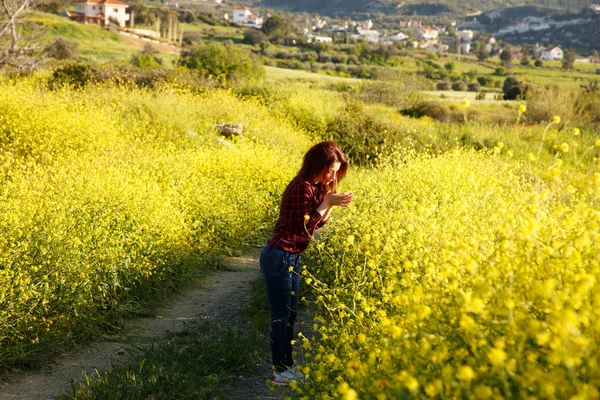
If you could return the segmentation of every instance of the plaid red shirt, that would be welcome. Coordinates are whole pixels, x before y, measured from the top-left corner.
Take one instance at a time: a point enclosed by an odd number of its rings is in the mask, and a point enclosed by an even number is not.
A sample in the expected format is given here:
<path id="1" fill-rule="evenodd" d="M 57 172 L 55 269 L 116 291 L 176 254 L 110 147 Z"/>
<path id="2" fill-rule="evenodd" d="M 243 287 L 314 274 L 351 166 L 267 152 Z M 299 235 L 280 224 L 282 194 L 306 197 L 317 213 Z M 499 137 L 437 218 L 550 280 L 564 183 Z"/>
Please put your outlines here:
<path id="1" fill-rule="evenodd" d="M 321 186 L 314 183 L 314 181 L 296 176 L 288 185 L 284 192 L 280 206 L 280 214 L 274 230 L 274 234 L 268 242 L 269 245 L 276 248 L 294 253 L 301 253 L 306 249 L 315 230 L 325 224 L 322 215 L 317 212 L 318 207 L 322 201 L 323 196 Z M 309 216 L 305 223 L 305 215 Z"/>

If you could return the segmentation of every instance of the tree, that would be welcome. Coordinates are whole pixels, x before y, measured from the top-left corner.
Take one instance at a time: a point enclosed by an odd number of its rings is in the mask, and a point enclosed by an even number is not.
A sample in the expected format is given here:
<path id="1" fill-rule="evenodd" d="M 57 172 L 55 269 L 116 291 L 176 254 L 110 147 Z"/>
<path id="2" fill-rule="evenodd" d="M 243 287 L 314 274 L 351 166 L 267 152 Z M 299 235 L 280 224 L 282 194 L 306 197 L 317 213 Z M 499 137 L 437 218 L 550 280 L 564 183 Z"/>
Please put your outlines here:
<path id="1" fill-rule="evenodd" d="M 563 69 L 569 69 L 567 70 L 573 69 L 576 56 L 576 52 L 572 47 L 564 52 L 564 54 L 562 62 Z"/>
<path id="2" fill-rule="evenodd" d="M 27 71 L 36 68 L 43 56 L 43 51 L 42 39 L 45 32 L 40 25 L 26 22 L 22 17 L 23 11 L 29 8 L 33 5 L 31 0 L 2 0 L 0 7 L 0 68 L 5 67 L 12 67 L 22 71 Z"/>
<path id="3" fill-rule="evenodd" d="M 183 52 L 180 59 L 180 65 L 184 66 L 192 70 L 196 70 L 201 74 L 217 81 L 222 84 L 229 84 L 246 80 L 256 80 L 261 79 L 264 75 L 264 69 L 258 60 L 246 51 L 229 43 L 223 44 L 216 42 L 210 43 L 198 46 Z"/>
<path id="4" fill-rule="evenodd" d="M 503 85 L 503 94 L 504 100 L 524 99 L 528 88 L 524 83 L 517 78 L 513 76 L 508 76 Z"/>
<path id="5" fill-rule="evenodd" d="M 262 32 L 268 37 L 270 41 L 274 42 L 282 40 L 288 38 L 294 30 L 294 24 L 292 20 L 288 18 L 284 19 L 276 15 L 274 15 L 265 21 L 261 28 Z"/>
<path id="6" fill-rule="evenodd" d="M 530 65 L 531 55 L 531 50 L 532 52 L 531 46 L 527 45 L 523 45 L 521 48 L 522 57 L 520 63 L 525 66 L 529 66 Z"/>
<path id="7" fill-rule="evenodd" d="M 489 54 L 485 41 L 481 41 L 477 49 L 476 53 L 477 59 L 481 62 L 483 62 L 488 58 Z"/>
<path id="8" fill-rule="evenodd" d="M 507 45 L 505 47 L 500 55 L 500 59 L 503 65 L 507 69 L 511 67 L 512 61 L 512 51 L 511 47 Z"/>

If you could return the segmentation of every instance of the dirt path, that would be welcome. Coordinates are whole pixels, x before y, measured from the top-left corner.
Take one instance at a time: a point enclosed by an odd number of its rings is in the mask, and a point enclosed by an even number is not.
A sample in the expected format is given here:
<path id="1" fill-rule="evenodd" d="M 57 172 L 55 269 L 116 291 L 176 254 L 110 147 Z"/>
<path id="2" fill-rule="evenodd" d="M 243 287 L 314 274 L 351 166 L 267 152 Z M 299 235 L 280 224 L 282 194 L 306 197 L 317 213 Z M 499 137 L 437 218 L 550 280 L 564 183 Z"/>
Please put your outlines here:
<path id="1" fill-rule="evenodd" d="M 260 276 L 258 264 L 258 249 L 253 249 L 249 255 L 227 259 L 228 269 L 217 271 L 201 283 L 199 287 L 190 289 L 174 298 L 168 305 L 156 310 L 156 317 L 140 319 L 127 324 L 122 334 L 113 341 L 93 343 L 77 351 L 63 354 L 43 369 L 9 376 L 5 382 L 0 382 L 0 400 L 37 400 L 54 399 L 60 394 L 70 390 L 70 380 L 82 378 L 84 372 L 92 376 L 95 370 L 103 371 L 126 361 L 132 351 L 161 339 L 167 331 L 174 331 L 182 329 L 188 321 L 195 319 L 207 319 L 226 324 L 229 318 L 251 301 L 251 283 Z M 267 384 L 270 373 L 269 354 L 265 354 L 264 360 L 256 360 L 256 365 L 254 369 L 231 380 L 224 389 L 228 399 L 282 399 L 285 392 L 279 389 L 273 392 Z"/>

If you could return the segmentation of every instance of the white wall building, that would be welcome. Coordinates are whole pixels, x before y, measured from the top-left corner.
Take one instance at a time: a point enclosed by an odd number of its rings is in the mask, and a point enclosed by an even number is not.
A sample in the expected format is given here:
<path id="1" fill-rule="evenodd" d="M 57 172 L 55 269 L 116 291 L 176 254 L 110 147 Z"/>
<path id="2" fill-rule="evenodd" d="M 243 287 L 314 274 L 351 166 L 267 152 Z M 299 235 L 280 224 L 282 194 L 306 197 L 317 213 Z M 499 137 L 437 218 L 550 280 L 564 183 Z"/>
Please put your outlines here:
<path id="1" fill-rule="evenodd" d="M 259 29 L 262 27 L 263 22 L 263 18 L 259 16 L 254 15 L 250 10 L 245 7 L 241 6 L 236 6 L 233 11 L 232 22 L 238 24 Z"/>
<path id="2" fill-rule="evenodd" d="M 106 26 L 110 24 L 110 19 L 117 21 L 120 27 L 125 27 L 126 23 L 130 19 L 130 15 L 126 12 L 127 4 L 122 2 L 119 0 L 80 0 L 75 3 L 75 12 L 67 12 L 66 15 L 72 20 L 86 24 L 94 24 L 102 26 Z"/>
<path id="3" fill-rule="evenodd" d="M 417 36 L 420 38 L 429 40 L 432 39 L 437 39 L 439 34 L 438 30 L 435 29 L 430 27 L 422 27 L 417 30 Z"/>
<path id="4" fill-rule="evenodd" d="M 398 32 L 398 33 L 391 35 L 386 36 L 382 38 L 382 42 L 391 42 L 402 41 L 408 39 L 408 35 L 405 34 L 401 32 Z"/>
<path id="5" fill-rule="evenodd" d="M 472 30 L 462 30 L 458 32 L 459 39 L 463 42 L 468 43 L 472 42 L 474 35 L 474 34 Z"/>
<path id="6" fill-rule="evenodd" d="M 562 60 L 564 55 L 562 50 L 558 47 L 555 47 L 551 48 L 547 48 L 542 51 L 541 54 L 540 58 L 543 60 Z"/>

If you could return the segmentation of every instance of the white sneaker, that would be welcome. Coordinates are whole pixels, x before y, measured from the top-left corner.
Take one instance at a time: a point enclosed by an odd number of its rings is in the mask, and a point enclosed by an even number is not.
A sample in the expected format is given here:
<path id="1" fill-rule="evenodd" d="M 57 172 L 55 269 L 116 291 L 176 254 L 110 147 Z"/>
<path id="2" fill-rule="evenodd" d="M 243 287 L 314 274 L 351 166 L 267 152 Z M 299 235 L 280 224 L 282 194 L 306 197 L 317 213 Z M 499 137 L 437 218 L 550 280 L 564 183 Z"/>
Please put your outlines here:
<path id="1" fill-rule="evenodd" d="M 302 380 L 304 379 L 304 375 L 302 372 L 298 372 L 295 365 L 293 365 L 290 371 L 294 376 L 297 379 Z"/>
<path id="2" fill-rule="evenodd" d="M 288 385 L 292 380 L 296 380 L 296 378 L 292 370 L 285 370 L 287 371 L 280 372 L 274 371 L 272 376 L 271 378 L 271 382 L 276 385 Z"/>

